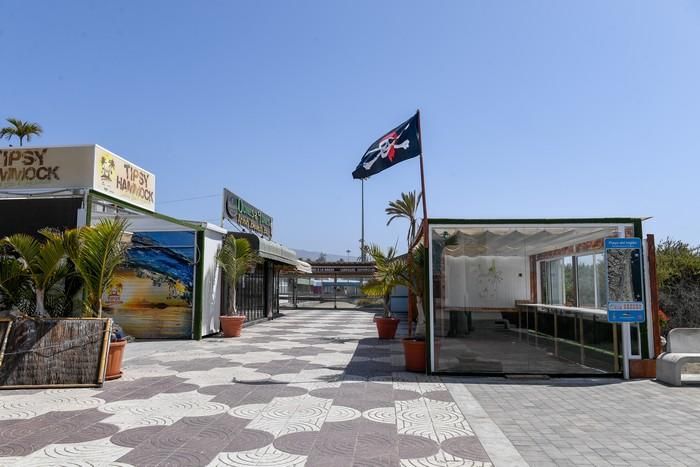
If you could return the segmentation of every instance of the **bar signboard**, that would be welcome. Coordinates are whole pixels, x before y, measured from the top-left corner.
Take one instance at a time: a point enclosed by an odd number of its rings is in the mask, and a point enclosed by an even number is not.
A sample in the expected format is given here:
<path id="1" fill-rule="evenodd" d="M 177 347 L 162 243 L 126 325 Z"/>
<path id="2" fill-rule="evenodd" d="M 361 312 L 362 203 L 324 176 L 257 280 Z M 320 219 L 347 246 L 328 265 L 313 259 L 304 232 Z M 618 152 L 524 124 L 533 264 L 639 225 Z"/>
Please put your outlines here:
<path id="1" fill-rule="evenodd" d="M 117 155 L 99 146 L 95 146 L 95 168 L 93 176 L 93 185 L 94 189 L 103 193 L 128 202 L 151 211 L 155 211 L 155 176 Z"/>
<path id="2" fill-rule="evenodd" d="M 271 239 L 272 235 L 272 226 L 273 218 L 227 189 L 224 189 L 224 203 L 223 216 L 232 222 L 250 231 Z"/>
<path id="3" fill-rule="evenodd" d="M 151 211 L 155 211 L 155 176 L 115 154 L 97 145 L 84 145 L 82 146 L 50 147 L 27 147 L 0 149 L 0 190 L 14 192 L 74 189 L 92 189 Z"/>

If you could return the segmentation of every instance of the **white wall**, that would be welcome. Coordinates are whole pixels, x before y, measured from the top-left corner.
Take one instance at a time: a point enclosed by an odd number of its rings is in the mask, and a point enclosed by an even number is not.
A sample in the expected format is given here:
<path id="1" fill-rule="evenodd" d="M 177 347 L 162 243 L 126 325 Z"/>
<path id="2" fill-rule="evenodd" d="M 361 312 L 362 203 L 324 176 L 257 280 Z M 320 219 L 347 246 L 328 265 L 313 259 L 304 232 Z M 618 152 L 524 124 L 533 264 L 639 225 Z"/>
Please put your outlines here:
<path id="1" fill-rule="evenodd" d="M 216 255 L 222 243 L 223 236 L 220 232 L 209 229 L 205 229 L 203 260 L 204 272 L 203 276 L 202 313 L 202 336 L 218 332 L 220 328 L 219 320 L 221 303 L 221 272 L 216 261 Z"/>
<path id="2" fill-rule="evenodd" d="M 501 257 L 503 256 L 457 257 L 445 256 L 446 287 L 445 294 L 446 307 L 514 307 L 515 300 L 529 299 L 529 269 L 527 257 L 518 256 Z"/>

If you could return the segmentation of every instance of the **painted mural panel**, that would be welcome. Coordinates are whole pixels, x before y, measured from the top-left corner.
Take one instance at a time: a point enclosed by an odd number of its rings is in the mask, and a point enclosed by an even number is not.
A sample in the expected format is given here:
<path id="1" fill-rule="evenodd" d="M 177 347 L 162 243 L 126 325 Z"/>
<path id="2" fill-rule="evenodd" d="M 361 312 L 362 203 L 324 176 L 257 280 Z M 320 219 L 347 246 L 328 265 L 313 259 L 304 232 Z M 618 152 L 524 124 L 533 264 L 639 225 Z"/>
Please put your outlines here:
<path id="1" fill-rule="evenodd" d="M 132 237 L 125 266 L 119 270 L 113 285 L 104 298 L 104 309 L 106 317 L 111 317 L 122 326 L 126 333 L 137 338 L 190 338 L 192 333 L 194 258 L 195 232 L 135 232 Z"/>

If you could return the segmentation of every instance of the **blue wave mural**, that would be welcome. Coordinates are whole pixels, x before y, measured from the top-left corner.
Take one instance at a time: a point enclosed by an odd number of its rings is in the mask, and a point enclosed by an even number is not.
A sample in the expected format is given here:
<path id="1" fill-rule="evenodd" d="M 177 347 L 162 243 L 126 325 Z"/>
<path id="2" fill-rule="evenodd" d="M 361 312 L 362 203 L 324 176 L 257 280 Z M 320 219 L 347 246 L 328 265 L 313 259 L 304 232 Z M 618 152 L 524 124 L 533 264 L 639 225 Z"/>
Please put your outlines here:
<path id="1" fill-rule="evenodd" d="M 193 286 L 195 232 L 138 232 L 133 235 L 131 245 L 127 252 L 127 267 L 134 269 L 140 268 L 159 273 L 171 279 L 179 280 L 189 288 Z"/>

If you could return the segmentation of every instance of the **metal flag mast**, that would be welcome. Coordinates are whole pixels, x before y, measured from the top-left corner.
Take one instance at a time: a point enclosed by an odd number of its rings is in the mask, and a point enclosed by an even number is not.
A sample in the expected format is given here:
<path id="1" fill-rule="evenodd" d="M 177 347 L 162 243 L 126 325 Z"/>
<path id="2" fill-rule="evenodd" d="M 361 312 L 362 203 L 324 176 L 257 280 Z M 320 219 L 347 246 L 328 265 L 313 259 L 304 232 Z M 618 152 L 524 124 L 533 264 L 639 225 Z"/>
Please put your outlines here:
<path id="1" fill-rule="evenodd" d="M 418 109 L 416 113 L 417 119 L 417 127 L 418 137 L 421 149 L 419 157 L 420 161 L 421 191 L 421 196 L 423 212 L 423 221 L 421 225 L 423 237 L 424 248 L 428 248 L 428 231 L 427 218 L 428 220 L 426 198 L 423 154 L 422 141 L 422 135 L 420 123 L 420 110 Z M 415 317 L 415 313 L 412 296 L 413 295 L 409 290 L 408 321 L 408 335 L 410 338 L 413 334 L 413 321 Z M 409 244 L 408 258 L 409 264 L 411 263 L 413 258 L 411 252 L 414 246 L 418 243 L 418 239 L 416 238 L 411 246 Z M 422 297 L 423 307 L 426 307 L 425 297 Z"/>
<path id="2" fill-rule="evenodd" d="M 362 215 L 361 224 L 361 247 L 360 256 L 361 262 L 366 262 L 365 243 L 364 208 L 364 180 L 366 179 L 361 179 L 361 217 Z"/>
<path id="3" fill-rule="evenodd" d="M 420 121 L 420 111 L 418 108 L 417 113 L 417 127 L 419 140 L 421 145 L 420 160 L 421 188 L 422 195 L 423 217 L 424 229 L 423 227 L 424 243 L 424 247 L 427 248 L 428 246 L 428 236 L 427 219 L 428 221 L 425 187 L 424 167 L 422 141 L 422 135 Z"/>

